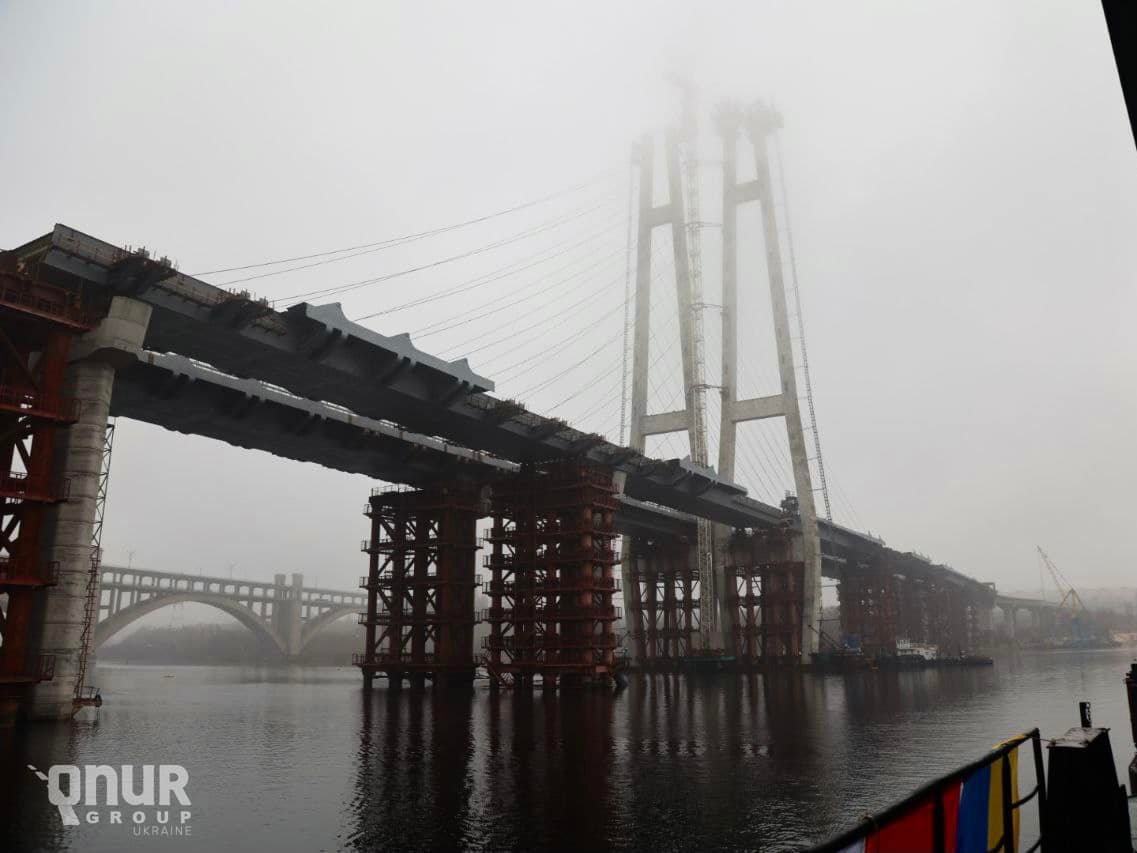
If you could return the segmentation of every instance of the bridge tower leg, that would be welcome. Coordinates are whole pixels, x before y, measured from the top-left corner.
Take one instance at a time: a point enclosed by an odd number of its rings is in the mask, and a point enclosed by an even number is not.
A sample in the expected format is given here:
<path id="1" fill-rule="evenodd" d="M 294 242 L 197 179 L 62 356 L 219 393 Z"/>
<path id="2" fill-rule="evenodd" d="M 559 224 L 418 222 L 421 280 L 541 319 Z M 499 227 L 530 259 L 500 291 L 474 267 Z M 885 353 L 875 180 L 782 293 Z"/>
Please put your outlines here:
<path id="1" fill-rule="evenodd" d="M 69 481 L 68 500 L 50 509 L 41 541 L 42 559 L 59 566 L 59 583 L 48 592 L 44 604 L 39 642 L 41 653 L 55 656 L 55 678 L 35 686 L 28 714 L 33 719 L 60 720 L 71 718 L 76 690 L 92 560 L 92 539 L 115 371 L 131 362 L 142 347 L 152 308 L 145 304 L 116 295 L 101 323 L 73 343 L 65 383 L 65 393 L 80 402 L 78 421 L 56 436 L 55 467 L 58 477 Z"/>
<path id="2" fill-rule="evenodd" d="M 802 557 L 805 567 L 801 590 L 803 619 L 799 644 L 803 657 L 818 650 L 821 604 L 821 547 L 812 481 L 798 399 L 797 380 L 784 281 L 779 229 L 767 146 L 771 135 L 782 125 L 779 114 L 760 104 L 744 114 L 730 107 L 720 111 L 719 128 L 723 143 L 723 374 L 719 458 L 719 473 L 726 478 L 734 478 L 737 424 L 748 421 L 782 416 L 786 427 L 800 520 Z M 756 200 L 760 205 L 781 389 L 779 394 L 739 401 L 737 397 L 737 206 Z M 749 137 L 756 165 L 756 179 L 742 183 L 737 182 L 737 138 L 744 127 Z"/>
<path id="3" fill-rule="evenodd" d="M 639 198 L 632 387 L 629 447 L 642 452 L 648 436 L 680 432 L 687 432 L 691 461 L 700 466 L 708 466 L 706 442 L 704 360 L 702 349 L 702 301 L 699 268 L 698 232 L 704 225 L 685 213 L 681 149 L 686 142 L 686 166 L 690 177 L 696 161 L 690 126 L 667 134 L 665 157 L 667 169 L 668 202 L 656 206 L 654 202 L 654 145 L 651 136 L 645 136 L 638 147 L 639 177 Z M 669 227 L 672 246 L 685 403 L 681 410 L 655 414 L 648 414 L 652 265 L 652 236 L 656 227 Z M 721 649 L 723 641 L 721 585 L 717 580 L 721 569 L 715 569 L 714 527 L 709 521 L 699 519 L 695 555 L 700 621 L 694 641 Z M 693 196 L 698 182 L 696 178 L 689 180 L 687 198 L 693 208 L 698 206 Z"/>

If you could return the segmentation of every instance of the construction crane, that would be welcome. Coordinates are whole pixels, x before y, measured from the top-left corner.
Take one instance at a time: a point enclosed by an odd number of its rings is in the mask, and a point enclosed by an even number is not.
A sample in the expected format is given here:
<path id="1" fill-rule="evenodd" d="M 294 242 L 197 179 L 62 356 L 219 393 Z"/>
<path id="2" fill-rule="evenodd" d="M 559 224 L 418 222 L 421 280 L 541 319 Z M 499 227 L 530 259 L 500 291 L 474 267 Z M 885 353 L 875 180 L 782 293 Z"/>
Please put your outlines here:
<path id="1" fill-rule="evenodd" d="M 1036 546 L 1043 564 L 1049 573 L 1061 598 L 1058 608 L 1059 616 L 1065 615 L 1069 620 L 1073 639 L 1078 640 L 1086 638 L 1085 633 L 1088 626 L 1088 610 L 1078 593 L 1040 546 Z"/>

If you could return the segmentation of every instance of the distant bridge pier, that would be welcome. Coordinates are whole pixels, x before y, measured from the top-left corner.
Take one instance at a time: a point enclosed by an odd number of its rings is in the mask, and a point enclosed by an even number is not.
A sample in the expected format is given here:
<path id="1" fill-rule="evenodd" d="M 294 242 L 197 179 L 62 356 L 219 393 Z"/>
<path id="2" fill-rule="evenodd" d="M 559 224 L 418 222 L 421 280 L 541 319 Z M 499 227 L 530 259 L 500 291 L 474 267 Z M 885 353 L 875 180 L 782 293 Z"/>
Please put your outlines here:
<path id="1" fill-rule="evenodd" d="M 900 602 L 900 584 L 892 569 L 877 557 L 851 560 L 844 569 L 838 586 L 841 632 L 859 638 L 861 647 L 868 655 L 895 654 Z"/>
<path id="2" fill-rule="evenodd" d="M 270 624 L 285 645 L 284 652 L 286 657 L 293 658 L 300 656 L 302 648 L 302 636 L 301 601 L 304 584 L 302 574 L 293 572 L 291 586 L 286 586 L 286 575 L 277 573 L 274 577 L 274 598 L 272 604 Z"/>
<path id="3" fill-rule="evenodd" d="M 151 313 L 150 305 L 115 295 L 106 316 L 98 325 L 73 343 L 65 383 L 65 394 L 79 401 L 78 421 L 58 433 L 55 457 L 55 476 L 61 481 L 69 481 L 68 500 L 51 508 L 40 542 L 44 561 L 59 567 L 59 582 L 47 591 L 43 605 L 39 649 L 42 654 L 54 656 L 54 678 L 35 685 L 28 710 L 30 719 L 67 720 L 73 715 L 73 701 L 80 676 L 81 643 L 93 557 L 92 541 L 115 371 L 133 362 L 142 348 Z"/>
<path id="4" fill-rule="evenodd" d="M 920 643 L 927 643 L 928 627 L 930 620 L 930 610 L 928 585 L 925 579 L 909 575 L 904 575 L 898 579 L 899 589 L 899 607 L 897 631 L 897 637 Z"/>
<path id="5" fill-rule="evenodd" d="M 979 613 L 982 603 L 970 592 L 947 583 L 935 582 L 931 586 L 930 603 L 932 616 L 929 641 L 938 647 L 941 655 L 950 655 L 974 649 L 979 637 Z"/>

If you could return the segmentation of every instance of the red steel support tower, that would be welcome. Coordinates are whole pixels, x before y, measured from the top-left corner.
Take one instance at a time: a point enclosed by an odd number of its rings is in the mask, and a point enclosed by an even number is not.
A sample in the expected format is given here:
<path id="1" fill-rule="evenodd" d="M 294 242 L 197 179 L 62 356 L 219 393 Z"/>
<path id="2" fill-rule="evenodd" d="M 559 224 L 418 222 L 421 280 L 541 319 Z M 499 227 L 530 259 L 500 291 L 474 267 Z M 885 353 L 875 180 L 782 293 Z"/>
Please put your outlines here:
<path id="1" fill-rule="evenodd" d="M 908 576 L 898 579 L 899 613 L 897 627 L 898 636 L 920 644 L 930 642 L 928 626 L 930 617 L 928 595 L 928 582 L 923 578 Z"/>
<path id="2" fill-rule="evenodd" d="M 901 596 L 901 584 L 893 571 L 887 564 L 876 561 L 869 563 L 855 563 L 851 561 L 844 567 L 838 589 L 842 633 L 858 636 L 866 654 L 895 654 Z"/>
<path id="3" fill-rule="evenodd" d="M 67 497 L 67 481 L 53 477 L 52 467 L 56 429 L 77 420 L 77 404 L 61 395 L 71 339 L 90 327 L 76 298 L 67 291 L 41 284 L 21 274 L 0 271 L 0 452 L 4 453 L 0 466 L 0 595 L 7 597 L 0 628 L 0 716 L 12 716 L 29 684 L 52 678 L 53 661 L 47 656 L 33 658 L 33 616 L 42 589 L 55 583 L 59 567 L 45 562 L 40 556 L 40 534 L 49 506 Z"/>
<path id="4" fill-rule="evenodd" d="M 735 633 L 735 649 L 738 662 L 744 668 L 766 667 L 784 664 L 795 665 L 800 662 L 803 624 L 804 578 L 804 561 L 795 558 L 793 551 L 794 536 L 788 528 L 748 533 L 739 530 L 732 536 L 728 551 L 731 563 L 727 568 L 735 580 L 733 600 L 737 610 L 737 625 Z"/>
<path id="5" fill-rule="evenodd" d="M 937 645 L 941 656 L 953 655 L 973 650 L 978 634 L 978 605 L 965 590 L 950 584 L 941 582 L 930 582 L 929 587 L 929 641 Z"/>
<path id="6" fill-rule="evenodd" d="M 493 486 L 493 526 L 485 540 L 492 550 L 485 560 L 492 573 L 488 590 L 492 606 L 480 615 L 492 628 L 484 643 L 487 669 L 498 683 L 531 684 L 539 674 L 546 688 L 609 680 L 615 665 L 613 622 L 621 616 L 611 599 L 618 586 L 612 572 L 619 559 L 614 551 L 616 498 L 610 470 L 574 461 L 524 467 L 520 473 Z"/>
<path id="7" fill-rule="evenodd" d="M 632 541 L 632 554 L 623 557 L 632 561 L 631 575 L 637 587 L 629 593 L 638 601 L 638 619 L 630 628 L 638 632 L 643 642 L 642 665 L 646 668 L 668 670 L 678 667 L 681 659 L 692 652 L 692 638 L 699 633 L 699 615 L 700 593 L 697 571 L 693 565 L 691 542 L 677 539 L 636 537 Z"/>
<path id="8" fill-rule="evenodd" d="M 359 622 L 367 627 L 365 652 L 354 656 L 354 663 L 363 670 L 365 687 L 369 689 L 376 674 L 386 675 L 392 687 L 399 686 L 405 677 L 418 684 L 429 676 L 436 684 L 471 685 L 476 666 L 473 650 L 474 591 L 481 579 L 474 573 L 477 546 L 476 527 L 479 503 L 477 494 L 469 487 L 447 487 L 428 490 L 375 490 L 364 512 L 372 521 L 371 537 L 361 545 L 370 556 L 369 573 L 359 585 L 368 591 L 368 611 L 360 614 Z"/>

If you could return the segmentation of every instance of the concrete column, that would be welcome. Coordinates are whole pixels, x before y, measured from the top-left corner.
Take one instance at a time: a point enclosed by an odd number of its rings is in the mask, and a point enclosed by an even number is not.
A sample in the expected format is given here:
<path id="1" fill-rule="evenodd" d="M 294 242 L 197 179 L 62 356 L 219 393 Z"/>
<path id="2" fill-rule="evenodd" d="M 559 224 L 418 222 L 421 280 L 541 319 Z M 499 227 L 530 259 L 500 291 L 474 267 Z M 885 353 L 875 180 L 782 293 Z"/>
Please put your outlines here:
<path id="1" fill-rule="evenodd" d="M 288 620 L 286 626 L 286 633 L 281 636 L 286 644 L 286 651 L 289 658 L 297 657 L 301 653 L 302 645 L 302 605 L 301 601 L 304 579 L 302 573 L 292 573 L 292 587 Z"/>
<path id="2" fill-rule="evenodd" d="M 716 576 L 716 585 L 715 592 L 720 618 L 721 646 L 727 654 L 738 654 L 737 642 L 738 608 L 736 601 L 736 574 L 730 552 L 730 544 L 734 530 L 728 525 L 715 524 L 713 528 L 714 532 L 714 568 Z"/>
<path id="3" fill-rule="evenodd" d="M 44 560 L 59 562 L 59 583 L 46 592 L 39 643 L 40 653 L 55 655 L 54 679 L 36 685 L 27 714 L 33 719 L 64 720 L 71 718 L 79 673 L 80 650 L 92 553 L 94 520 L 115 371 L 135 360 L 142 347 L 152 308 L 144 303 L 116 296 L 100 325 L 80 338 L 73 347 L 64 393 L 80 401 L 80 421 L 60 430 L 56 450 L 56 475 L 70 480 L 69 500 L 56 506 L 49 516 L 40 542 Z"/>
<path id="4" fill-rule="evenodd" d="M 282 638 L 288 634 L 284 627 L 287 617 L 288 608 L 287 603 L 288 592 L 287 587 L 287 576 L 283 573 L 274 573 L 274 585 L 272 593 L 272 611 L 268 621 L 273 630 Z"/>
<path id="5" fill-rule="evenodd" d="M 724 479 L 735 482 L 735 459 L 737 424 L 734 418 L 733 406 L 737 398 L 737 257 L 737 139 L 739 128 L 737 114 L 729 110 L 720 115 L 719 128 L 722 138 L 723 179 L 722 200 L 722 289 L 721 412 L 718 474 Z"/>
<path id="6" fill-rule="evenodd" d="M 287 583 L 286 575 L 278 572 L 274 577 L 273 604 L 272 614 L 269 620 L 272 628 L 280 639 L 284 646 L 283 651 L 286 657 L 295 657 L 300 653 L 302 620 L 300 614 L 300 598 L 303 586 L 303 574 L 293 573 L 291 587 Z"/>
<path id="7" fill-rule="evenodd" d="M 794 357 L 784 285 L 779 233 L 767 147 L 768 136 L 780 125 L 780 116 L 765 108 L 756 108 L 749 117 L 749 134 L 753 145 L 756 164 L 756 180 L 761 207 L 769 284 L 777 350 L 782 402 L 800 517 L 802 537 L 802 557 L 805 564 L 803 591 L 802 660 L 808 662 L 810 654 L 818 651 L 821 604 L 821 555 L 819 530 L 810 471 L 799 406 Z"/>
<path id="8" fill-rule="evenodd" d="M 649 342 L 650 338 L 651 242 L 653 225 L 654 151 L 651 136 L 644 136 L 638 150 L 640 172 L 639 181 L 639 210 L 638 214 L 635 313 L 633 339 L 632 400 L 631 407 L 629 447 L 642 453 L 645 447 L 644 421 L 647 415 Z"/>

